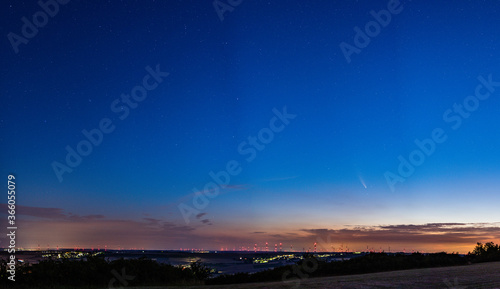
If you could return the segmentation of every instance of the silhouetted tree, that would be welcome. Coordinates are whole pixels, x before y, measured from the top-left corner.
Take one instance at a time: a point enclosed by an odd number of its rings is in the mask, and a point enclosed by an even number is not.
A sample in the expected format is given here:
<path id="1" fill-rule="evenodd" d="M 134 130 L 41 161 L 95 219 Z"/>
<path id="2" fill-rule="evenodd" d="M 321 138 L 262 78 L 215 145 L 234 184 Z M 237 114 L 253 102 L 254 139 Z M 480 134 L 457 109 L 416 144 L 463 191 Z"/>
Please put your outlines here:
<path id="1" fill-rule="evenodd" d="M 474 262 L 478 262 L 499 261 L 500 259 L 500 249 L 499 245 L 495 245 L 493 242 L 489 242 L 485 244 L 478 242 L 472 253 L 469 253 L 469 257 L 473 257 L 472 258 Z"/>
<path id="2" fill-rule="evenodd" d="M 211 272 L 211 268 L 210 268 L 206 266 L 199 260 L 198 260 L 195 262 L 191 263 L 190 268 L 193 273 L 195 278 L 201 281 L 206 279 L 210 276 Z"/>

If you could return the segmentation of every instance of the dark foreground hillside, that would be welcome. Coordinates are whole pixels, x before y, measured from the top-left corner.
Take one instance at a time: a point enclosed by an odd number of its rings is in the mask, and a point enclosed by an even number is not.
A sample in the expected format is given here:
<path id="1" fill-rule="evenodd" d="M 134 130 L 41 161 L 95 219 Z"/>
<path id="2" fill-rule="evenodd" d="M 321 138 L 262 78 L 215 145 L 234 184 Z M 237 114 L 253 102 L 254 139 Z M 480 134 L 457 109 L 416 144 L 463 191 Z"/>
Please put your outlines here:
<path id="1" fill-rule="evenodd" d="M 246 284 L 240 284 L 187 287 L 153 287 L 157 289 L 170 288 L 190 288 L 194 289 L 231 288 L 239 289 L 248 288 L 270 289 L 287 288 L 309 288 L 313 289 L 326 288 L 437 288 L 452 288 L 456 289 L 475 288 L 496 288 L 500 289 L 500 262 L 491 262 L 460 266 L 418 269 L 354 275 L 346 276 L 324 277 L 303 279 L 298 282 L 285 283 L 283 282 L 273 282 Z M 143 287 L 136 287 L 128 289 L 146 289 Z"/>
<path id="2" fill-rule="evenodd" d="M 210 276 L 215 272 L 199 261 L 191 263 L 189 267 L 172 265 L 159 263 L 146 257 L 135 259 L 121 259 L 109 261 L 102 256 L 87 256 L 86 260 L 48 259 L 32 265 L 26 264 L 20 265 L 15 271 L 17 277 L 16 282 L 7 281 L 7 276 L 13 273 L 6 261 L 0 262 L 0 288 L 38 289 L 67 289 L 71 288 L 88 289 L 124 287 L 133 288 L 168 288 L 165 286 L 177 286 L 214 285 L 206 288 L 218 288 L 226 285 L 230 288 L 393 288 L 440 288 L 465 288 L 500 288 L 500 246 L 492 243 L 478 243 L 473 252 L 463 256 L 457 254 L 437 253 L 423 254 L 419 253 L 401 254 L 372 253 L 340 262 L 330 262 L 306 252 L 297 263 L 253 273 L 224 274 L 217 276 Z"/>

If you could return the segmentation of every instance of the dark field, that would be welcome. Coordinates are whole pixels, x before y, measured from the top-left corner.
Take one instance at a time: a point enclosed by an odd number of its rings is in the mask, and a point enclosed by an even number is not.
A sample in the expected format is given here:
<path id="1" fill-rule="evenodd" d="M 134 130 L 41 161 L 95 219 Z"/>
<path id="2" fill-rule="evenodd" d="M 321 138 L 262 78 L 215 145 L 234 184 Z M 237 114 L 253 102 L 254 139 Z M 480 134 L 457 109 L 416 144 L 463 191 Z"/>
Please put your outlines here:
<path id="1" fill-rule="evenodd" d="M 258 288 L 262 289 L 267 288 L 271 289 L 278 288 L 310 288 L 314 289 L 319 288 L 457 288 L 500 288 L 500 262 L 494 262 L 490 263 L 484 263 L 462 266 L 435 268 L 418 269 L 376 273 L 346 276 L 342 276 L 318 278 L 313 278 L 301 280 L 299 286 L 295 287 L 297 283 L 272 282 L 251 284 L 206 286 L 184 287 L 154 287 L 158 289 L 163 288 Z M 132 289 L 146 289 L 143 287 L 129 288 Z"/>

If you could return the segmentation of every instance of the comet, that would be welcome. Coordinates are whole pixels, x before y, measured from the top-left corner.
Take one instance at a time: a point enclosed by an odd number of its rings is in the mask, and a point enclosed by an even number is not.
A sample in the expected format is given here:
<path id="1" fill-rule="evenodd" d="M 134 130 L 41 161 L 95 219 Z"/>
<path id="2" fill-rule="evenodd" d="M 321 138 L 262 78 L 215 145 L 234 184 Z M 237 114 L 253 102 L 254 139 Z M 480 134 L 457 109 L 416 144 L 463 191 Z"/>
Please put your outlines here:
<path id="1" fill-rule="evenodd" d="M 362 175 L 358 175 L 360 181 L 366 190 L 367 187 L 362 177 L 360 176 Z"/>

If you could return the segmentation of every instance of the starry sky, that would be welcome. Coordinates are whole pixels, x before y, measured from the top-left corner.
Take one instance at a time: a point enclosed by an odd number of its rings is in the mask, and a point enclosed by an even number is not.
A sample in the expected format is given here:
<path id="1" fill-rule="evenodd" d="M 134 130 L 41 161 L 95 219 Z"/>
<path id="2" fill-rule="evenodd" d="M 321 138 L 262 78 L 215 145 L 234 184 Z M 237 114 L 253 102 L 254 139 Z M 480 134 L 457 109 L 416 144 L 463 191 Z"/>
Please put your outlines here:
<path id="1" fill-rule="evenodd" d="M 40 5 L 37 1 L 4 1 L 0 10 L 1 54 L 0 171 L 6 185 L 9 173 L 15 175 L 19 247 L 89 247 L 167 249 L 191 248 L 234 249 L 282 243 L 285 249 L 308 250 L 316 241 L 319 249 L 384 250 L 471 251 L 476 242 L 500 241 L 499 201 L 500 91 L 498 5 L 496 1 L 459 1 L 451 5 L 446 1 L 225 1 L 68 1 L 42 0 Z M 0 217 L 7 221 L 5 193 Z M 0 247 L 8 241 L 0 236 Z"/>

